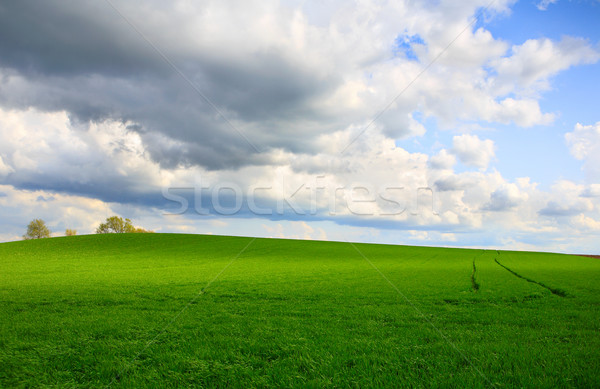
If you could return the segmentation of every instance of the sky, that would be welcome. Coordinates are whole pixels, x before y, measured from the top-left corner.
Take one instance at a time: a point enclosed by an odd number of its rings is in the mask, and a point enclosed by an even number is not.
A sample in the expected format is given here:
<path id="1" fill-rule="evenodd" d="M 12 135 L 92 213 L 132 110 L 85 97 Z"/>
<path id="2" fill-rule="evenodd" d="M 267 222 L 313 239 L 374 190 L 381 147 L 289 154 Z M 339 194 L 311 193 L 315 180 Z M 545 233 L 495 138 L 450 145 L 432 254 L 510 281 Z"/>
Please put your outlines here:
<path id="1" fill-rule="evenodd" d="M 160 232 L 232 235 L 600 254 L 600 27 L 600 0 L 488 1 L 344 1 L 312 2 L 298 0 L 171 2 L 24 0 L 0 3 L 0 241 L 20 240 L 32 218 L 42 218 L 57 237 L 70 228 L 87 235 L 112 214 L 133 219 L 134 225 Z"/>

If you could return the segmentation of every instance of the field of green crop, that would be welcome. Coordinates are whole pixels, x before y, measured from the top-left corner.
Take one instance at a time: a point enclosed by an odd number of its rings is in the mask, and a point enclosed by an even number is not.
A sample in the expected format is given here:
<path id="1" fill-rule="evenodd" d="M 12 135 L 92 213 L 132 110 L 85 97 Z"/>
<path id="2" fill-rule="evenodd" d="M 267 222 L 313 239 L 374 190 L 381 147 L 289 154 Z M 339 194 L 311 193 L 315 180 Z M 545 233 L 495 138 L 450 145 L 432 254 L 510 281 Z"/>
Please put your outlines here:
<path id="1" fill-rule="evenodd" d="M 116 234 L 47 239 L 0 244 L 0 387 L 317 387 L 501 387 L 600 388 L 600 259 L 553 254 L 416 247 L 168 234 Z"/>

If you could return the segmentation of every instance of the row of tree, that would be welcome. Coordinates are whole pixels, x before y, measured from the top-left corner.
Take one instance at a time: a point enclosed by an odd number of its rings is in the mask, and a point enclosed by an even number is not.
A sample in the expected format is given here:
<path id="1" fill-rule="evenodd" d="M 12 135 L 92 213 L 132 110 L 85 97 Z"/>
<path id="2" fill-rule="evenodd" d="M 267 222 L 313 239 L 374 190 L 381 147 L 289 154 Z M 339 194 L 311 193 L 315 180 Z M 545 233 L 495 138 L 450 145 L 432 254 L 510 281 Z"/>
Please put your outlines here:
<path id="1" fill-rule="evenodd" d="M 118 216 L 114 216 L 107 218 L 105 222 L 100 224 L 96 230 L 96 234 L 113 233 L 151 233 L 153 232 L 140 227 L 135 227 L 129 218 L 124 219 Z M 23 237 L 25 240 L 45 238 L 49 238 L 51 234 L 50 230 L 42 219 L 34 219 L 28 224 L 27 231 Z M 73 236 L 77 234 L 77 231 L 73 229 L 66 229 L 65 234 L 67 236 Z"/>

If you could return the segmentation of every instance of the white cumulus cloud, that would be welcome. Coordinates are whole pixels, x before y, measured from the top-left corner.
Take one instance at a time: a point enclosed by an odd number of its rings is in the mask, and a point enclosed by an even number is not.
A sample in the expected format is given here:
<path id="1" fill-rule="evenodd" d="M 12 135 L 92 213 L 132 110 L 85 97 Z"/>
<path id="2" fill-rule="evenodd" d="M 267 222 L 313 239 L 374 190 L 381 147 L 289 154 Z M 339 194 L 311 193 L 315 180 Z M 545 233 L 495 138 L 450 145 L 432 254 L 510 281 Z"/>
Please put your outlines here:
<path id="1" fill-rule="evenodd" d="M 515 91 L 529 93 L 550 88 L 547 79 L 574 65 L 596 63 L 600 58 L 600 53 L 590 45 L 586 39 L 566 36 L 557 42 L 547 38 L 530 39 L 521 44 L 512 47 L 510 56 L 497 59 L 491 62 L 497 73 L 496 83 L 497 93 L 504 94 Z"/>
<path id="2" fill-rule="evenodd" d="M 583 125 L 579 123 L 575 126 L 574 131 L 566 134 L 565 137 L 567 144 L 571 153 L 576 159 L 584 161 L 584 169 L 587 176 L 592 182 L 597 183 L 600 179 L 600 121 L 592 125 Z"/>
<path id="3" fill-rule="evenodd" d="M 495 155 L 495 148 L 493 140 L 482 140 L 476 135 L 465 134 L 463 135 L 458 135 L 453 137 L 453 143 L 452 152 L 457 156 L 460 161 L 466 165 L 480 168 L 486 170 L 491 160 Z"/>

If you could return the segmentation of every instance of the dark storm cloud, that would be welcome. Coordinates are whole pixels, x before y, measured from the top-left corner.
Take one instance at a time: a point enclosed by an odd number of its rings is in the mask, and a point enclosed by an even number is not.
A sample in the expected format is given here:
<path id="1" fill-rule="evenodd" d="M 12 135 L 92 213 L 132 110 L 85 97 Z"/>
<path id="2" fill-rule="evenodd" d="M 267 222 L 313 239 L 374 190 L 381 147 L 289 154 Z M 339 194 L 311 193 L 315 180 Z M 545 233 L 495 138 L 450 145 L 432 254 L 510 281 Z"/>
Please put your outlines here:
<path id="1" fill-rule="evenodd" d="M 41 1 L 23 0 L 3 2 L 0 7 L 0 66 L 17 69 L 24 74 L 37 73 L 58 76 L 69 76 L 98 73 L 113 75 L 133 74 L 146 69 L 166 71 L 166 65 L 146 46 L 137 44 L 128 27 L 116 18 L 114 11 L 107 7 L 106 2 L 67 1 Z"/>
<path id="2" fill-rule="evenodd" d="M 333 76 L 314 76 L 312 69 L 302 66 L 275 49 L 264 49 L 242 59 L 231 55 L 231 47 L 213 51 L 187 46 L 172 37 L 186 38 L 176 24 L 167 32 L 173 40 L 153 42 L 185 76 L 186 80 L 174 69 L 124 20 L 104 1 L 24 1 L 2 2 L 0 9 L 0 103 L 3 107 L 23 109 L 34 107 L 43 111 L 67 111 L 74 123 L 99 122 L 113 120 L 131 124 L 130 129 L 139 133 L 153 159 L 165 167 L 197 165 L 210 169 L 222 169 L 271 163 L 269 158 L 258 153 L 274 147 L 310 153 L 315 151 L 314 140 L 318 133 L 340 129 L 333 117 L 322 127 L 313 124 L 328 115 L 313 108 L 313 100 L 333 89 L 340 80 Z M 135 27 L 156 39 L 155 26 L 148 22 Z M 225 117 L 226 121 L 200 94 L 207 97 Z M 240 33 L 240 46 L 245 37 Z"/>
<path id="3" fill-rule="evenodd" d="M 98 199 L 107 202 L 131 204 L 154 207 L 162 206 L 167 203 L 161 194 L 161 189 L 144 183 L 139 177 L 120 177 L 113 175 L 97 176 L 92 180 L 84 180 L 64 178 L 60 179 L 43 174 L 32 172 L 26 172 L 22 174 L 12 174 L 3 180 L 3 184 L 7 184 L 21 190 L 42 190 L 54 193 L 63 193 L 79 195 Z M 39 196 L 37 201 L 50 201 L 54 199 L 51 195 L 46 198 Z"/>
<path id="4" fill-rule="evenodd" d="M 315 115 L 307 105 L 313 97 L 321 95 L 328 91 L 341 80 L 334 76 L 326 79 L 318 77 L 281 56 L 281 54 L 273 50 L 258 52 L 249 58 L 244 58 L 244 64 L 231 62 L 228 58 L 203 58 L 202 70 L 198 75 L 204 78 L 203 83 L 213 93 L 211 97 L 232 109 L 237 117 L 246 121 L 269 120 L 273 118 L 290 119 L 298 119 L 307 114 Z M 191 72 L 197 71 L 191 68 Z"/>

